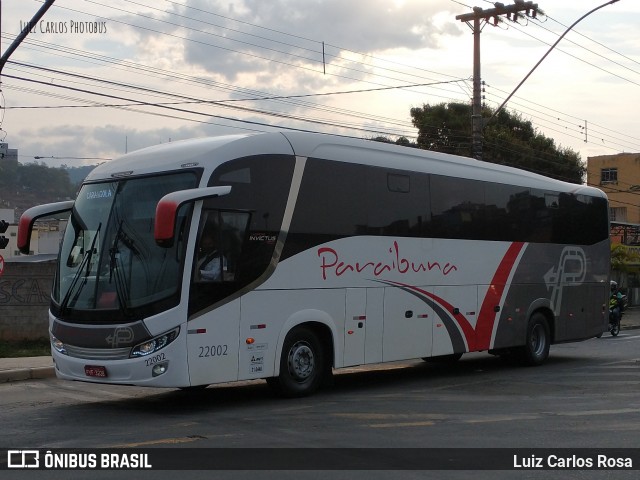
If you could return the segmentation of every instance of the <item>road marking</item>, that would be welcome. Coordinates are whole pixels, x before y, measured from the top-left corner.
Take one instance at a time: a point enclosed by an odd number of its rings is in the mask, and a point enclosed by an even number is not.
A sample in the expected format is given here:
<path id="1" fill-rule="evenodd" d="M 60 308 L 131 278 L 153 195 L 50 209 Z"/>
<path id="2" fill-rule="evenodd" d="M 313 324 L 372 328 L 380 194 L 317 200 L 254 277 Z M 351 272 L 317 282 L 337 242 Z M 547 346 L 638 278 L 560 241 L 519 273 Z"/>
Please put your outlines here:
<path id="1" fill-rule="evenodd" d="M 408 428 L 432 426 L 437 423 L 478 424 L 520 421 L 533 421 L 552 416 L 561 417 L 575 417 L 609 415 L 633 414 L 640 413 L 640 408 L 621 408 L 617 409 L 611 409 L 580 411 L 552 412 L 518 413 L 507 415 L 491 414 L 469 418 L 464 416 L 441 414 L 401 414 L 369 413 L 334 413 L 333 416 L 364 422 L 360 427 L 373 428 Z"/>
<path id="2" fill-rule="evenodd" d="M 554 413 L 554 415 L 563 416 L 567 416 L 571 417 L 576 416 L 584 416 L 607 415 L 614 415 L 634 413 L 640 413 L 640 409 L 636 408 L 623 408 L 619 409 L 594 410 L 584 411 L 568 412 L 558 413 Z"/>
<path id="3" fill-rule="evenodd" d="M 490 416 L 482 418 L 479 418 L 464 420 L 460 423 L 472 424 L 501 422 L 510 421 L 533 420 L 541 419 L 542 415 L 540 414 L 516 414 L 514 415 L 506 415 Z"/>
<path id="4" fill-rule="evenodd" d="M 433 421 L 418 421 L 416 422 L 400 422 L 392 423 L 372 424 L 366 425 L 370 428 L 394 428 L 417 427 L 432 426 L 436 423 Z"/>
<path id="5" fill-rule="evenodd" d="M 141 442 L 134 442 L 116 445 L 112 445 L 108 448 L 132 448 L 148 446 L 155 445 L 171 445 L 187 443 L 193 442 L 205 439 L 205 437 L 199 436 L 191 436 L 187 437 L 167 438 Z"/>

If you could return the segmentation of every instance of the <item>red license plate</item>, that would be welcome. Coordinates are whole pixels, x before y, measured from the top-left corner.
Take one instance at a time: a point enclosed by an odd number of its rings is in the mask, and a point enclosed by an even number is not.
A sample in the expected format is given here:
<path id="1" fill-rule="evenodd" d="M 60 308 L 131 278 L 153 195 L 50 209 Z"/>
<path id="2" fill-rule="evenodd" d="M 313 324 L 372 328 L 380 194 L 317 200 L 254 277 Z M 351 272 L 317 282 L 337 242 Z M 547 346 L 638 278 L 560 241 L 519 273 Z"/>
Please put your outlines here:
<path id="1" fill-rule="evenodd" d="M 106 367 L 102 366 L 99 366 L 85 365 L 84 370 L 85 370 L 85 374 L 90 377 L 97 377 L 106 378 L 107 374 Z"/>

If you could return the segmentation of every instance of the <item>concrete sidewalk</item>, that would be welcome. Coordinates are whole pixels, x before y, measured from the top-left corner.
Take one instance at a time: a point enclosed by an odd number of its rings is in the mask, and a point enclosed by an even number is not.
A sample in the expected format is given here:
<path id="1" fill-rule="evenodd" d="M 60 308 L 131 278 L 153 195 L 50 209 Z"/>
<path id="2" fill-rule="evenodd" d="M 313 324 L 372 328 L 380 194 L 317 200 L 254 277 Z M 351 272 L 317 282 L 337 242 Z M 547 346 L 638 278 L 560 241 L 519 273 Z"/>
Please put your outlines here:
<path id="1" fill-rule="evenodd" d="M 47 355 L 42 357 L 0 358 L 0 383 L 11 382 L 23 380 L 39 379 L 55 377 L 54 367 L 52 358 Z M 628 309 L 624 314 L 622 319 L 621 330 L 625 330 L 640 329 L 640 307 L 634 307 Z"/>
<path id="2" fill-rule="evenodd" d="M 48 356 L 43 356 L 39 357 L 0 358 L 0 383 L 11 382 L 23 380 L 38 379 L 55 377 L 55 374 L 52 357 Z"/>

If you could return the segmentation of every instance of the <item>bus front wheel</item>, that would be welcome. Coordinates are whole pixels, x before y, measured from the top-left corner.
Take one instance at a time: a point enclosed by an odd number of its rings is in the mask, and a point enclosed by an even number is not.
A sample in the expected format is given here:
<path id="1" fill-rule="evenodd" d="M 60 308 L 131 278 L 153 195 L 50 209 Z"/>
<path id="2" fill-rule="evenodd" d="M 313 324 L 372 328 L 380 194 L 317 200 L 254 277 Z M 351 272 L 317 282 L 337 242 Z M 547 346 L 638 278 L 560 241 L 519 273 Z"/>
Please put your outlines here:
<path id="1" fill-rule="evenodd" d="M 528 366 L 536 366 L 541 364 L 548 358 L 551 340 L 550 331 L 546 317 L 540 312 L 533 314 L 529 321 L 527 329 L 525 346 L 521 348 L 520 355 L 522 362 Z"/>
<path id="2" fill-rule="evenodd" d="M 311 329 L 304 327 L 297 327 L 287 334 L 283 346 L 280 362 L 280 372 L 278 377 L 267 378 L 268 385 L 280 395 L 287 397 L 300 397 L 309 395 L 316 391 L 322 382 L 324 370 L 324 353 L 321 342 L 316 334 Z"/>

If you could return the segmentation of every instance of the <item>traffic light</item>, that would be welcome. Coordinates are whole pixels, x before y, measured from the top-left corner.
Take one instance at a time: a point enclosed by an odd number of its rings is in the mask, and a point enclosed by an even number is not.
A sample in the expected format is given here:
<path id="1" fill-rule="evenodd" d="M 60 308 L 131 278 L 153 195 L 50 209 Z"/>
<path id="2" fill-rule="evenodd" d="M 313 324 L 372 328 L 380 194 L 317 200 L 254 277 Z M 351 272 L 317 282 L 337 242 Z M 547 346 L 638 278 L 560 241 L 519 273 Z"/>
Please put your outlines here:
<path id="1" fill-rule="evenodd" d="M 4 236 L 5 235 L 0 235 L 0 249 L 4 249 L 8 245 L 9 239 Z M 9 225 L 9 223 L 4 220 L 0 220 L 0 234 L 4 234 L 6 231 Z"/>

